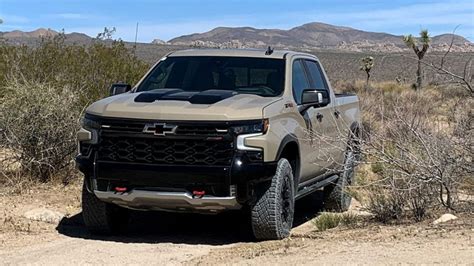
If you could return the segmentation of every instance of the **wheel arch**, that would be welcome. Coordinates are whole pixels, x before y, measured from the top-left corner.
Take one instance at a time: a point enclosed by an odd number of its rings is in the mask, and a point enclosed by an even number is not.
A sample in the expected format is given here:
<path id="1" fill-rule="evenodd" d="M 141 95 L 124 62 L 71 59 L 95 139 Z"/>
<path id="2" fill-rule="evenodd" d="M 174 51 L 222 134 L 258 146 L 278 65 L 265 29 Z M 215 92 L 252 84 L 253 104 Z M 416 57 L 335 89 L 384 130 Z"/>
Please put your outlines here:
<path id="1" fill-rule="evenodd" d="M 295 136 L 291 135 L 286 135 L 282 140 L 279 146 L 276 159 L 278 160 L 282 158 L 286 158 L 290 163 L 292 167 L 293 174 L 295 182 L 295 187 L 297 187 L 301 168 L 301 158 L 299 144 L 298 140 Z"/>

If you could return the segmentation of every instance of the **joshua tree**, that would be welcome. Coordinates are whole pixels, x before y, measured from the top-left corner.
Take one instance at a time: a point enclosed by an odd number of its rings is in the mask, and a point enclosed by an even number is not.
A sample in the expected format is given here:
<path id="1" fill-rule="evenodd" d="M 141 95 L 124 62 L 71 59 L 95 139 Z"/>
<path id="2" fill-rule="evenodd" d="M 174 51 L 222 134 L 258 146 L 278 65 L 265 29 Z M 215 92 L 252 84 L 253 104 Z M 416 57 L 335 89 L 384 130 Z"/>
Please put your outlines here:
<path id="1" fill-rule="evenodd" d="M 366 81 L 366 85 L 367 87 L 369 86 L 370 72 L 372 68 L 374 65 L 374 59 L 372 56 L 368 56 L 361 59 L 361 63 L 360 70 L 362 70 L 366 72 L 367 77 Z"/>
<path id="2" fill-rule="evenodd" d="M 110 28 L 106 27 L 104 27 L 104 31 L 98 34 L 96 38 L 96 39 L 101 40 L 112 40 L 113 35 L 116 31 L 116 28 L 114 27 Z"/>
<path id="3" fill-rule="evenodd" d="M 417 78 L 416 82 L 415 89 L 418 90 L 422 88 L 422 72 L 421 68 L 422 60 L 429 47 L 430 43 L 430 36 L 429 38 L 428 30 L 422 30 L 420 33 L 420 37 L 418 40 L 413 36 L 411 34 L 403 37 L 403 40 L 408 47 L 413 49 L 418 58 L 417 73 Z M 418 42 L 419 41 L 421 45 L 421 47 L 419 47 Z"/>

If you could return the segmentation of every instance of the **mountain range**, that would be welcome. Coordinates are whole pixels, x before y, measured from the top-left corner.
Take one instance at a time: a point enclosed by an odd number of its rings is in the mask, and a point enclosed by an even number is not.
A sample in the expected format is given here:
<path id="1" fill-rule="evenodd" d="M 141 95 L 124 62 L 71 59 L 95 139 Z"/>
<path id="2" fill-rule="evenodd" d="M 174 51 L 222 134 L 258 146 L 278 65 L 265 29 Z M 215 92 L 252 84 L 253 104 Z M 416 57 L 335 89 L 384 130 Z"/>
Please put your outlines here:
<path id="1" fill-rule="evenodd" d="M 338 26 L 317 22 L 313 22 L 286 30 L 276 29 L 260 29 L 249 27 L 217 27 L 207 32 L 190 34 L 174 38 L 166 42 L 157 39 L 152 42 L 158 45 L 174 45 L 200 47 L 240 48 L 247 47 L 265 47 L 269 45 L 280 48 L 306 48 L 310 49 L 317 48 L 322 48 L 350 50 L 363 50 L 398 51 L 406 48 L 403 43 L 401 36 L 385 33 L 364 31 L 348 27 Z M 444 50 L 453 41 L 454 50 L 465 51 L 474 51 L 474 44 L 462 36 L 450 34 L 444 34 L 431 37 L 433 49 Z M 53 36 L 59 33 L 53 30 L 41 28 L 37 30 L 29 32 L 18 31 L 0 32 L 0 36 L 16 44 L 27 43 L 44 36 Z M 70 33 L 66 35 L 68 42 L 82 43 L 89 42 L 92 38 L 82 33 Z"/>

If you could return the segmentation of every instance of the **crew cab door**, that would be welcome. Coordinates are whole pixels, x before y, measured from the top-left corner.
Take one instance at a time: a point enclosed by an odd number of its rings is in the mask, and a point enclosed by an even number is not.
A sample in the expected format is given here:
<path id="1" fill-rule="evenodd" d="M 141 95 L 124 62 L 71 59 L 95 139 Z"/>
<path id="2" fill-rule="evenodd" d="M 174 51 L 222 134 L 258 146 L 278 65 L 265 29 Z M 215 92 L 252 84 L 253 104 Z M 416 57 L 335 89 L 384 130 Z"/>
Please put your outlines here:
<path id="1" fill-rule="evenodd" d="M 335 95 L 330 86 L 323 69 L 318 61 L 305 59 L 304 62 L 311 81 L 312 88 L 319 90 L 326 90 L 330 96 L 330 103 L 324 107 L 313 108 L 313 111 L 316 112 L 315 121 L 313 124 L 313 143 L 318 149 L 318 158 L 316 163 L 318 163 L 324 166 L 323 172 L 333 171 L 340 168 L 340 158 L 344 151 L 341 147 L 341 143 L 343 142 L 345 148 L 345 141 L 342 141 L 343 137 L 342 138 L 343 133 L 338 125 L 339 115 L 336 109 Z"/>
<path id="2" fill-rule="evenodd" d="M 338 148 L 334 144 L 337 131 L 335 120 L 333 116 L 334 110 L 334 99 L 319 63 L 315 60 L 305 59 L 296 59 L 293 64 L 293 93 L 297 104 L 301 105 L 302 92 L 306 89 L 310 89 L 327 90 L 331 96 L 331 100 L 329 104 L 323 107 L 311 107 L 301 114 L 306 122 L 306 133 L 303 141 L 302 154 L 306 157 L 305 164 L 302 170 L 301 182 L 307 181 L 317 176 L 322 176 L 334 169 L 335 156 L 339 153 Z"/>

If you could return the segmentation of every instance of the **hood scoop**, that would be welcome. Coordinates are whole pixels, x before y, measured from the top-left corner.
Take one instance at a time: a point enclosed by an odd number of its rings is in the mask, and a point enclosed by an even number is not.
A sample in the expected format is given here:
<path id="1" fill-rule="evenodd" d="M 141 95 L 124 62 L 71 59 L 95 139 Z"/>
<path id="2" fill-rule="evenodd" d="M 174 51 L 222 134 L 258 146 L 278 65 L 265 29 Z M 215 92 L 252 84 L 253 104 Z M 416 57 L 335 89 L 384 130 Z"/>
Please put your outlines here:
<path id="1" fill-rule="evenodd" d="M 150 103 L 160 99 L 161 98 L 166 95 L 169 94 L 182 92 L 182 90 L 178 89 L 159 89 L 161 90 L 157 90 L 150 92 L 144 92 L 139 94 L 134 100 L 136 102 L 141 102 Z"/>
<path id="2" fill-rule="evenodd" d="M 160 89 L 152 91 L 140 93 L 134 100 L 135 102 L 150 103 L 156 101 L 172 100 L 175 101 L 187 101 L 193 104 L 213 104 L 236 95 L 239 94 L 235 91 L 221 90 L 208 90 L 199 92 L 195 91 L 185 91 L 178 89 Z"/>

